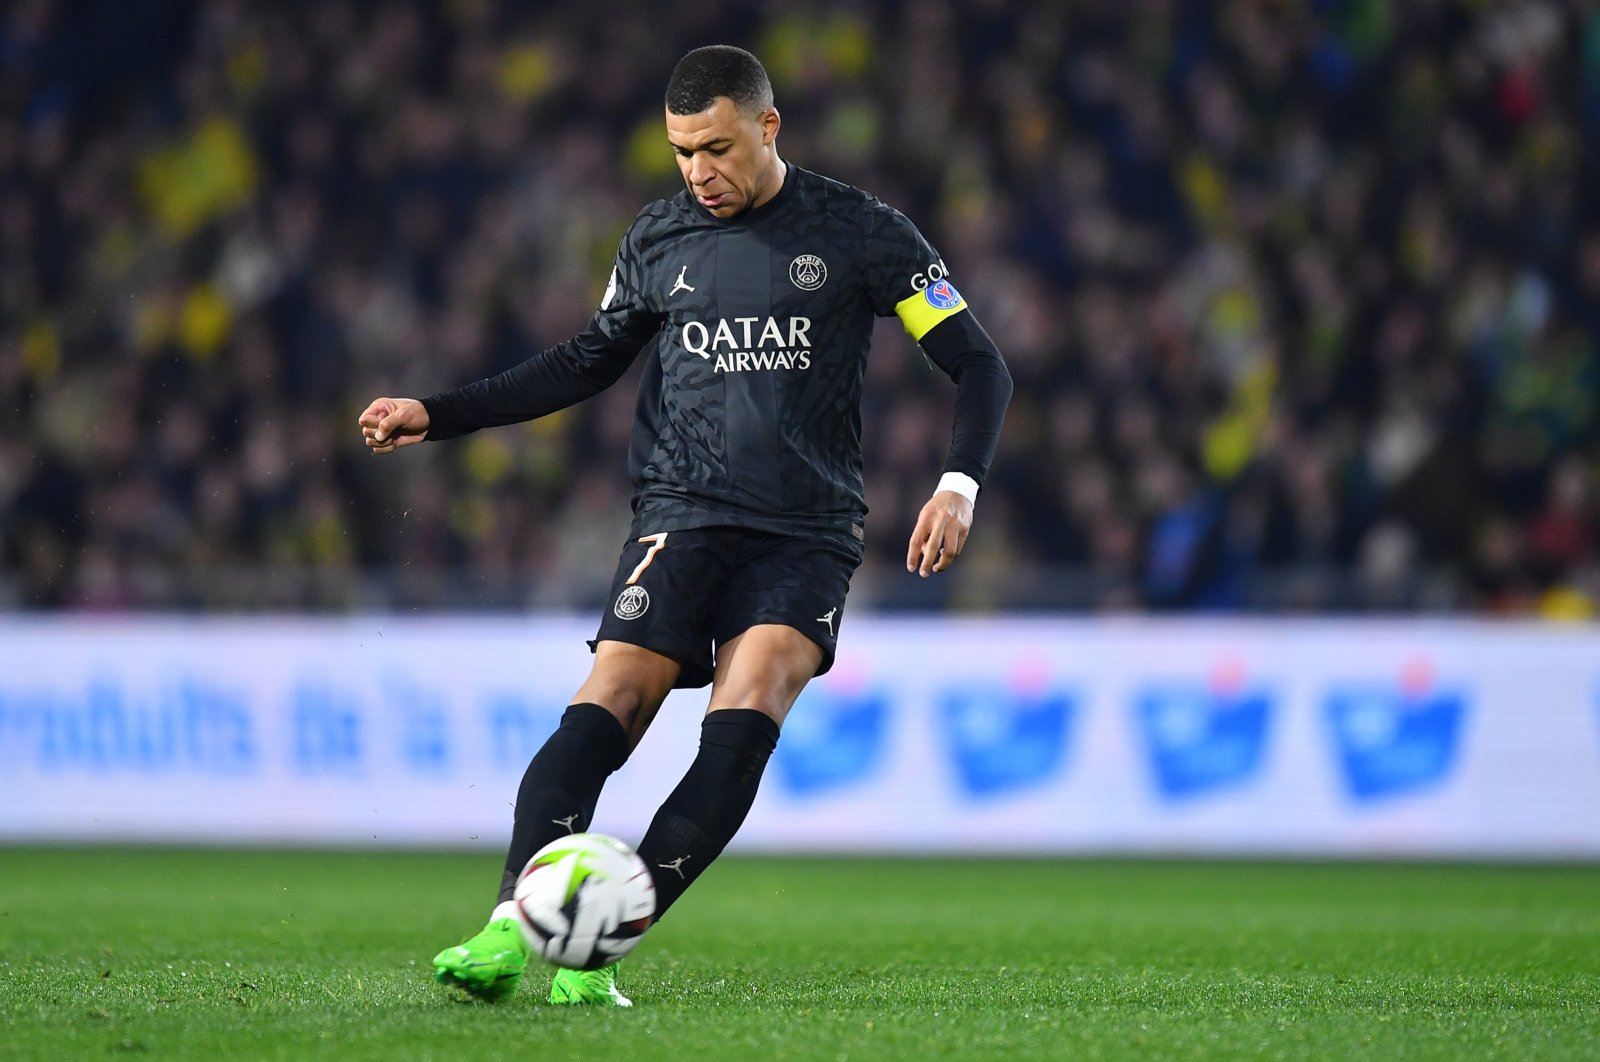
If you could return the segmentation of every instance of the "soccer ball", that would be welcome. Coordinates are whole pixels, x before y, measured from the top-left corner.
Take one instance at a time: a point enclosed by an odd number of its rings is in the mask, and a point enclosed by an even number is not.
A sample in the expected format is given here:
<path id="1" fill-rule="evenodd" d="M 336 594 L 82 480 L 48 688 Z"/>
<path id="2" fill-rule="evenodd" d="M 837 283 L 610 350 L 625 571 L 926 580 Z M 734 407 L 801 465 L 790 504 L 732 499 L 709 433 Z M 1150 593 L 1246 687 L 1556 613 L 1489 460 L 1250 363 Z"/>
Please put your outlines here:
<path id="1" fill-rule="evenodd" d="M 630 952 L 653 921 L 656 903 L 653 882 L 645 863 L 625 843 L 603 834 L 579 833 L 558 839 L 537 851 L 519 875 L 514 894 L 518 924 L 531 950 L 553 965 L 580 970 L 592 970 L 618 960 Z"/>

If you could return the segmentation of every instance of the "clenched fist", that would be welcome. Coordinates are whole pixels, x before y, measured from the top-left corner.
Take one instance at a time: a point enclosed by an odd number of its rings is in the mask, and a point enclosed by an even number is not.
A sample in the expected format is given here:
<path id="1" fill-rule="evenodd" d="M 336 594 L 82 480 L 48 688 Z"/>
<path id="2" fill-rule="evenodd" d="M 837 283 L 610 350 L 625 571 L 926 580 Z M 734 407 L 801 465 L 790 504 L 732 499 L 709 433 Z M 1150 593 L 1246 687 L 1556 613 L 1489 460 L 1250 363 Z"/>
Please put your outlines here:
<path id="1" fill-rule="evenodd" d="M 374 400 L 360 416 L 358 422 L 361 427 L 365 443 L 374 453 L 380 455 L 393 452 L 397 448 L 425 440 L 430 418 L 423 404 L 415 399 L 382 397 Z"/>

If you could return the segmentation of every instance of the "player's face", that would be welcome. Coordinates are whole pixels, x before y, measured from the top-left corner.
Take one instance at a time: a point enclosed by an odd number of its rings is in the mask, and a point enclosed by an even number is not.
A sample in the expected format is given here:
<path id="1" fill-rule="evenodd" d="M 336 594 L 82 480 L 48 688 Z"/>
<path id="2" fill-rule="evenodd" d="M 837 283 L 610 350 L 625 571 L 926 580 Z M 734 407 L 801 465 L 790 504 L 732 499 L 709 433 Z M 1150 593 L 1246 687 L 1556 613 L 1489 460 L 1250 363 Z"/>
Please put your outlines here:
<path id="1" fill-rule="evenodd" d="M 769 107 L 753 114 L 742 110 L 728 97 L 718 97 L 709 109 L 693 115 L 666 114 L 667 133 L 687 187 L 702 207 L 718 218 L 730 218 L 767 201 L 783 186 L 783 167 L 776 153 L 775 140 L 780 121 L 776 108 Z"/>

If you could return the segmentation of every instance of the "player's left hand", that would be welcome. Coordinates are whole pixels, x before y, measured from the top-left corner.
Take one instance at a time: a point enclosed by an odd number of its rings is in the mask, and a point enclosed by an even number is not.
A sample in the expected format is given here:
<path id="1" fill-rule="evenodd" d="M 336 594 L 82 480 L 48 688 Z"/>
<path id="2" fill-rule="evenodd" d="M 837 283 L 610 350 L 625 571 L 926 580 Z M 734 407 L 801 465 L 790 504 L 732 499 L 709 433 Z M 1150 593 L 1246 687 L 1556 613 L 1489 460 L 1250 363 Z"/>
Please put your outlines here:
<path id="1" fill-rule="evenodd" d="M 906 569 L 925 578 L 930 574 L 943 571 L 950 567 L 963 548 L 969 533 L 974 510 L 972 503 L 958 492 L 946 490 L 935 493 L 922 509 L 909 543 Z"/>

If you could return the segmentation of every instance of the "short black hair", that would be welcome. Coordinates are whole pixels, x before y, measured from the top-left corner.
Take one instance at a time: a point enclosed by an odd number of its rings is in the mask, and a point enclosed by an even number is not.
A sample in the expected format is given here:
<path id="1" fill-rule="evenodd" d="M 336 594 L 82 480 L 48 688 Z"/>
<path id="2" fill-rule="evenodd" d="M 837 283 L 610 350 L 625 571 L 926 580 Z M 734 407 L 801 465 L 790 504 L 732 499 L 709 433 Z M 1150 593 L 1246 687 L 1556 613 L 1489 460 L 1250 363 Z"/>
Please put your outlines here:
<path id="1" fill-rule="evenodd" d="M 679 61 L 666 86 L 666 106 L 670 113 L 680 115 L 698 114 L 712 107 L 718 97 L 727 97 L 741 110 L 760 111 L 773 105 L 773 95 L 770 81 L 764 67 L 754 55 L 742 49 L 726 45 L 711 45 L 693 49 Z"/>

